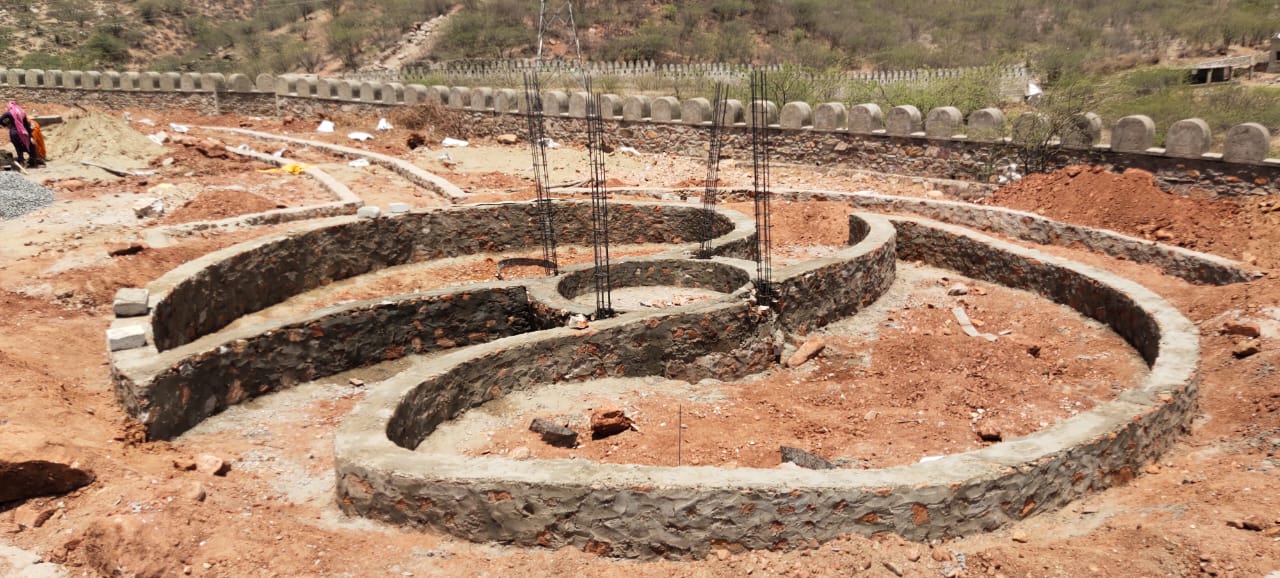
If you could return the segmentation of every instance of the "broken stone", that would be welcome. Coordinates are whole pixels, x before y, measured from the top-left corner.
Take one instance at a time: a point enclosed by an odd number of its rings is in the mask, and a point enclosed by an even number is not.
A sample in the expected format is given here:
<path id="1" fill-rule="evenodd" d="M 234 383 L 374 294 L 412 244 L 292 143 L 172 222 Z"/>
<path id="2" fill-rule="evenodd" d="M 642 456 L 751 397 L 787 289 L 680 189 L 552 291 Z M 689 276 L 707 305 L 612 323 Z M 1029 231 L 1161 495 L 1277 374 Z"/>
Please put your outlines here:
<path id="1" fill-rule="evenodd" d="M 540 418 L 535 418 L 530 425 L 530 430 L 541 435 L 543 441 L 551 445 L 559 447 L 570 448 L 576 447 L 578 434 L 577 432 L 569 428 L 546 419 Z"/>
<path id="2" fill-rule="evenodd" d="M 207 498 L 207 493 L 202 483 L 196 482 L 187 487 L 184 491 L 184 497 L 197 502 L 202 502 Z"/>
<path id="3" fill-rule="evenodd" d="M 368 219 L 376 219 L 381 216 L 381 211 L 380 207 L 367 205 L 360 207 L 357 211 L 357 217 Z"/>
<path id="4" fill-rule="evenodd" d="M 1246 323 L 1228 322 L 1223 327 L 1220 333 L 1226 335 L 1230 335 L 1241 336 L 1249 338 L 1258 338 L 1261 334 L 1261 330 L 1259 324 L 1255 323 Z"/>
<path id="5" fill-rule="evenodd" d="M 834 465 L 825 459 L 800 449 L 781 445 L 780 450 L 783 463 L 791 463 L 803 468 L 816 470 L 835 469 Z"/>
<path id="6" fill-rule="evenodd" d="M 21 528 L 41 528 L 55 513 L 57 508 L 32 506 L 18 509 L 14 515 L 14 522 L 18 524 Z"/>
<path id="7" fill-rule="evenodd" d="M 409 212 L 410 208 L 409 204 L 401 202 L 393 202 L 388 204 L 388 212 L 391 214 L 400 214 Z"/>
<path id="8" fill-rule="evenodd" d="M 1013 530 L 1010 535 L 1011 540 L 1015 542 L 1022 543 L 1026 543 L 1029 539 L 1027 535 L 1024 531 L 1020 530 Z"/>
<path id="9" fill-rule="evenodd" d="M 881 562 L 885 568 L 889 571 L 895 575 L 900 577 L 904 575 L 903 569 L 896 564 L 892 562 L 888 561 Z"/>
<path id="10" fill-rule="evenodd" d="M 633 421 L 620 409 L 603 409 L 593 413 L 591 420 L 592 439 L 600 439 L 619 434 L 632 428 Z"/>
<path id="11" fill-rule="evenodd" d="M 1261 532 L 1269 526 L 1262 518 L 1256 515 L 1252 515 L 1242 519 L 1235 519 L 1227 521 L 1227 525 L 1231 527 L 1251 531 Z"/>
<path id="12" fill-rule="evenodd" d="M 207 475 L 218 476 L 225 476 L 231 469 L 230 464 L 221 458 L 217 456 L 209 454 L 205 454 L 196 458 L 196 470 Z"/>
<path id="13" fill-rule="evenodd" d="M 508 454 L 508 458 L 515 460 L 528 460 L 531 456 L 531 452 L 528 447 L 520 446 L 511 450 Z"/>
<path id="14" fill-rule="evenodd" d="M 951 554 L 945 550 L 941 548 L 934 548 L 932 551 L 931 556 L 935 561 L 940 562 L 948 562 L 952 560 Z"/>
<path id="15" fill-rule="evenodd" d="M 825 340 L 820 337 L 812 337 L 803 344 L 787 359 L 787 367 L 796 367 L 803 364 L 817 355 L 825 348 Z"/>
<path id="16" fill-rule="evenodd" d="M 568 319 L 566 326 L 572 329 L 582 330 L 589 328 L 589 322 L 585 315 L 579 314 L 575 314 Z"/>
<path id="17" fill-rule="evenodd" d="M 518 143 L 519 139 L 517 135 L 513 134 L 503 134 L 496 137 L 495 140 L 497 143 L 507 145 L 513 145 Z"/>
<path id="18" fill-rule="evenodd" d="M 131 243 L 111 247 L 113 248 L 108 249 L 108 256 L 115 257 L 133 255 L 141 253 L 148 248 L 146 245 L 139 243 Z"/>
<path id="19" fill-rule="evenodd" d="M 951 286 L 947 289 L 947 294 L 951 296 L 961 296 L 968 295 L 970 291 L 969 287 L 962 283 L 956 283 Z"/>
<path id="20" fill-rule="evenodd" d="M 1239 344 L 1233 349 L 1232 354 L 1235 358 L 1240 359 L 1247 358 L 1260 352 L 1260 347 L 1257 339 L 1247 341 Z"/>
<path id="21" fill-rule="evenodd" d="M 987 420 L 983 420 L 976 425 L 976 433 L 982 441 L 993 442 L 998 442 L 1002 440 L 1002 433 L 999 424 Z"/>
<path id="22" fill-rule="evenodd" d="M 62 494 L 77 489 L 94 481 L 94 474 L 81 465 L 79 452 L 68 446 L 50 441 L 39 432 L 17 425 L 5 424 L 0 426 L 0 481 L 0 503 L 29 499 L 33 497 Z"/>
<path id="23" fill-rule="evenodd" d="M 146 315 L 149 311 L 148 303 L 149 297 L 149 291 L 144 288 L 122 288 L 116 291 L 113 303 L 113 312 L 118 317 L 133 317 Z"/>
<path id="24" fill-rule="evenodd" d="M 154 198 L 145 198 L 138 202 L 134 207 L 135 216 L 140 219 L 162 215 L 164 211 L 164 204 L 162 200 Z"/>

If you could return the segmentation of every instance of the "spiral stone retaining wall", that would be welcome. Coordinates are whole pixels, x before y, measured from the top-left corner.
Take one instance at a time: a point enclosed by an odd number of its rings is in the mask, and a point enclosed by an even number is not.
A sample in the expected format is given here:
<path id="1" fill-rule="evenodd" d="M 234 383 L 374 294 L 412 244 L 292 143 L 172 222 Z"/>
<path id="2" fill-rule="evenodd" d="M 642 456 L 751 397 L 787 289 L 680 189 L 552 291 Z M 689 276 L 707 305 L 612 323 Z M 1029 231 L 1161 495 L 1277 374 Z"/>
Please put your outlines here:
<path id="1" fill-rule="evenodd" d="M 708 260 L 637 258 L 610 261 L 609 274 L 610 287 L 614 289 L 645 286 L 688 287 L 701 288 L 724 293 L 731 293 L 750 283 L 751 279 L 750 273 L 742 268 Z M 595 292 L 594 267 L 568 271 L 560 277 L 557 287 L 558 293 L 567 299 L 573 299 L 581 295 Z"/>
<path id="2" fill-rule="evenodd" d="M 553 382 L 613 375 L 671 375 L 671 366 L 656 362 L 671 349 L 677 357 L 695 357 L 710 346 L 708 334 L 744 341 L 740 332 L 752 310 L 720 302 L 686 307 L 672 313 L 624 316 L 596 324 L 588 334 L 561 329 L 500 340 L 449 354 L 420 374 L 397 376 L 369 394 L 343 424 L 335 442 L 339 505 L 346 511 L 398 523 L 425 526 L 474 540 L 547 547 L 572 546 L 603 555 L 636 558 L 705 556 L 711 547 L 786 549 L 813 545 L 846 533 L 894 532 L 914 541 L 953 537 L 989 530 L 1061 506 L 1083 494 L 1129 480 L 1141 466 L 1157 458 L 1187 426 L 1195 404 L 1198 379 L 1198 335 L 1193 325 L 1167 302 L 1145 288 L 1111 274 L 954 227 L 920 219 L 896 218 L 899 249 L 907 256 L 1055 298 L 1109 324 L 1133 343 L 1150 365 L 1150 374 L 1115 400 L 1029 436 L 924 463 L 881 470 L 779 470 L 611 465 L 579 460 L 517 460 L 411 452 L 442 421 L 507 392 Z M 739 352 L 738 363 L 715 376 L 722 378 L 753 367 L 756 357 Z M 658 344 L 648 353 L 640 346 Z"/>
<path id="3" fill-rule="evenodd" d="M 271 235 L 229 247 L 177 268 L 149 285 L 151 307 L 148 315 L 115 319 L 111 329 L 138 327 L 150 332 L 149 345 L 112 352 L 112 374 L 117 397 L 153 438 L 171 438 L 228 406 L 257 395 L 338 372 L 415 353 L 438 351 L 559 325 L 574 309 L 532 299 L 529 294 L 554 295 L 557 279 L 474 285 L 461 289 L 391 297 L 338 306 L 231 331 L 214 333 L 232 320 L 328 282 L 395 265 L 448 256 L 528 248 L 536 236 L 536 213 L 531 203 L 506 203 L 425 211 L 372 220 L 338 218 L 315 222 L 310 229 Z M 618 231 L 643 242 L 673 243 L 667 259 L 692 251 L 695 245 L 680 243 L 706 223 L 697 207 L 614 203 L 612 213 Z M 751 235 L 751 221 L 741 214 L 724 210 L 716 217 L 714 246 L 736 243 Z M 589 204 L 557 201 L 557 223 L 568 225 L 589 220 Z M 583 243 L 591 231 L 564 227 L 561 241 Z"/>
<path id="4" fill-rule="evenodd" d="M 156 282 L 152 328 L 154 342 L 161 351 L 186 344 L 221 327 L 242 316 L 323 284 L 387 267 L 430 259 L 486 252 L 517 250 L 536 246 L 538 219 L 533 203 L 505 203 L 414 212 L 393 218 L 369 220 L 352 218 L 326 222 L 311 230 L 266 237 L 209 255 L 185 265 Z M 615 203 L 611 205 L 610 228 L 617 241 L 641 243 L 680 243 L 695 237 L 703 225 L 700 211 L 694 207 Z M 564 200 L 555 204 L 558 239 L 562 243 L 586 243 L 589 239 L 590 204 Z M 730 233 L 734 222 L 721 214 L 713 225 L 717 236 Z"/>

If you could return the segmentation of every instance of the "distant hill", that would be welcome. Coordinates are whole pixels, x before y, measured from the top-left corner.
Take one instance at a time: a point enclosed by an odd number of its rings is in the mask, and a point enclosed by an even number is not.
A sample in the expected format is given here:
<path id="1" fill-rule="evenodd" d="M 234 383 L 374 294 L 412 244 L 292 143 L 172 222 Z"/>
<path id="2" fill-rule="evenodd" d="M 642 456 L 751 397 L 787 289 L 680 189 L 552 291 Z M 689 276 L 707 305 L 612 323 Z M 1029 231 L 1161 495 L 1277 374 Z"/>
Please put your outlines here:
<path id="1" fill-rule="evenodd" d="M 685 0 L 663 4 L 649 0 L 583 0 L 573 5 L 580 43 L 587 59 L 674 62 L 787 63 L 822 69 L 952 67 L 1029 60 L 1049 74 L 1076 68 L 1103 70 L 1223 53 L 1232 45 L 1260 45 L 1280 28 L 1280 4 L 1272 0 L 1109 0 L 766 0 Z M 261 72 L 330 72 L 402 64 L 406 58 L 437 60 L 530 57 L 537 53 L 538 0 L 0 0 L 0 53 L 6 66 L 38 68 L 113 68 Z M 571 46 L 568 27 L 552 27 L 545 48 L 563 54 Z M 428 33 L 416 29 L 422 22 L 456 11 Z M 551 15 L 564 15 L 563 0 L 547 0 Z M 420 49 L 404 50 L 405 43 L 421 43 Z"/>

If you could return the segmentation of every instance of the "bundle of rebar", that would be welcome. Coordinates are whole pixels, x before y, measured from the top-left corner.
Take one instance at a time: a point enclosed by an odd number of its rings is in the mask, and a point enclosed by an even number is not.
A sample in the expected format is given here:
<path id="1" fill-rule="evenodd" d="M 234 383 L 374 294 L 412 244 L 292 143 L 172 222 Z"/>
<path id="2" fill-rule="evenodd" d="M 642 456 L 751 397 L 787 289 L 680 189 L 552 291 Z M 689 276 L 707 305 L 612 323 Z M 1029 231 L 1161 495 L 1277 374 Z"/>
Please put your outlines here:
<path id="1" fill-rule="evenodd" d="M 549 192 L 548 180 L 549 176 L 546 152 L 546 144 L 542 98 L 537 74 L 525 72 L 524 80 L 529 140 L 532 153 L 532 163 L 536 194 L 536 207 L 539 233 L 547 275 L 558 275 L 558 267 L 554 221 L 554 213 Z"/>
<path id="2" fill-rule="evenodd" d="M 608 213 L 606 184 L 605 153 L 602 106 L 600 95 L 592 91 L 590 78 L 585 81 L 587 92 L 587 116 L 588 148 L 590 163 L 590 185 L 592 204 L 592 234 L 594 257 L 594 276 L 596 295 L 596 319 L 604 319 L 614 315 L 611 302 L 611 282 L 610 273 Z"/>

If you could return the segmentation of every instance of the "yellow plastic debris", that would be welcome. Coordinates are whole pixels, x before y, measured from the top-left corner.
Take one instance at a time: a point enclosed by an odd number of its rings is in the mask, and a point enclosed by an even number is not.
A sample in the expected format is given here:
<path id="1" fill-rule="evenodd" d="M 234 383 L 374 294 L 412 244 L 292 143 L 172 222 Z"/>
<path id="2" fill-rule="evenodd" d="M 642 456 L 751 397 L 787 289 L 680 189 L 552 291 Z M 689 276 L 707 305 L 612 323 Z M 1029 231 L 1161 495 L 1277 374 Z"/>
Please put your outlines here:
<path id="1" fill-rule="evenodd" d="M 297 163 L 289 163 L 277 168 L 259 170 L 259 172 L 268 173 L 286 173 L 296 175 L 300 174 L 306 171 L 310 167 Z"/>

